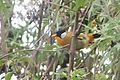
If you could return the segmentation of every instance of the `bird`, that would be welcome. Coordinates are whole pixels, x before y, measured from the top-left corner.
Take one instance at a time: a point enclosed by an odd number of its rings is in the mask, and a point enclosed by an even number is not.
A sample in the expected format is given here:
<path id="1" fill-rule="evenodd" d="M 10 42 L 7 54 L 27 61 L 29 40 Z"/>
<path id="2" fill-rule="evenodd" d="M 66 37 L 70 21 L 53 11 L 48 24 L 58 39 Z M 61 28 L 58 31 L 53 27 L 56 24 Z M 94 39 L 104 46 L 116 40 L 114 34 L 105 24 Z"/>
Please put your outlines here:
<path id="1" fill-rule="evenodd" d="M 95 27 L 97 24 L 96 19 L 93 19 L 91 22 L 92 27 Z"/>
<path id="2" fill-rule="evenodd" d="M 67 31 L 63 29 L 64 30 L 59 30 L 55 32 L 52 36 L 55 40 L 58 45 L 63 46 L 68 45 L 68 48 L 70 48 L 71 41 L 73 33 L 72 31 Z M 77 50 L 87 47 L 88 45 L 93 43 L 94 38 L 98 38 L 102 35 L 95 33 L 97 34 L 89 33 L 87 34 L 81 33 L 77 36 L 76 46 L 76 50 Z"/>

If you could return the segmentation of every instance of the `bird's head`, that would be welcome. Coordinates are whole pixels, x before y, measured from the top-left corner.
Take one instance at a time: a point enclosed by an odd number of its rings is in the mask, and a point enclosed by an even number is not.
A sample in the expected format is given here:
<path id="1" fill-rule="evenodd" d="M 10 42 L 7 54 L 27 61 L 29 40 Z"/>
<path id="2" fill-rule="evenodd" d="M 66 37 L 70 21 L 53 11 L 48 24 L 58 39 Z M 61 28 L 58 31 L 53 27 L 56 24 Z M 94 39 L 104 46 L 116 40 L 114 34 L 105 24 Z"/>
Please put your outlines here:
<path id="1" fill-rule="evenodd" d="M 58 30 L 60 31 L 56 31 L 55 34 L 52 35 L 52 37 L 58 37 L 62 38 L 64 35 L 63 34 L 67 31 L 63 30 Z"/>
<path id="2" fill-rule="evenodd" d="M 54 32 L 56 33 L 51 36 L 56 40 L 56 42 L 60 45 L 64 45 L 64 42 L 62 38 L 65 37 L 66 31 L 64 30 L 60 30 L 56 32 Z"/>

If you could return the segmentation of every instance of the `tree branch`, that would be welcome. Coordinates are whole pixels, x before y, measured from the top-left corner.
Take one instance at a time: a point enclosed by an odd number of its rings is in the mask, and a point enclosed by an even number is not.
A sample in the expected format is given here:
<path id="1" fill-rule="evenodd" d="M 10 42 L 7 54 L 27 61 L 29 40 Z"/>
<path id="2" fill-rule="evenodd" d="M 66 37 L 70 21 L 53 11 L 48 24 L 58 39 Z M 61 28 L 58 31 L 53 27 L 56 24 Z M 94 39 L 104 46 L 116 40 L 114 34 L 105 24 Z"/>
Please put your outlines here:
<path id="1" fill-rule="evenodd" d="M 7 54 L 8 52 L 5 41 L 6 37 L 6 33 L 4 23 L 3 15 L 1 13 L 0 16 L 0 39 L 1 37 L 0 44 L 0 48 L 2 53 L 0 55 L 2 55 L 3 56 Z M 4 57 L 7 58 L 7 57 L 8 56 Z"/>
<path id="2" fill-rule="evenodd" d="M 51 68 L 56 60 L 56 58 L 53 58 L 50 63 L 48 67 L 47 68 L 47 69 L 44 74 L 41 78 L 40 80 L 44 80 L 47 76 L 46 76 L 49 72 Z"/>
<path id="3" fill-rule="evenodd" d="M 72 38 L 69 52 L 69 67 L 68 74 L 70 74 L 70 73 L 73 69 L 74 61 L 74 57 L 76 49 L 76 41 L 77 37 L 75 32 L 78 26 L 78 21 L 79 15 L 77 11 L 75 17 L 75 22 L 73 30 Z M 68 80 L 69 80 L 69 79 L 68 78 Z"/>
<path id="4" fill-rule="evenodd" d="M 88 6 L 86 8 L 83 13 L 83 16 L 78 27 L 76 31 L 76 35 L 78 36 L 80 34 L 82 26 L 83 21 L 84 21 L 87 14 L 91 6 L 91 1 Z"/>
<path id="5" fill-rule="evenodd" d="M 68 77 L 69 75 L 68 80 L 70 80 L 70 76 L 69 76 L 71 71 L 73 70 L 74 61 L 74 57 L 76 50 L 76 41 L 77 37 L 80 33 L 82 24 L 89 10 L 90 6 L 90 4 L 85 10 L 83 14 L 84 14 L 84 15 L 80 23 L 79 28 L 78 26 L 79 20 L 78 22 L 79 14 L 80 13 L 76 12 L 75 17 L 75 23 L 73 29 L 73 33 L 70 47 L 69 54 L 69 66 L 68 75 Z M 78 28 L 77 29 L 77 27 L 78 27 Z"/>
<path id="6" fill-rule="evenodd" d="M 41 9 L 40 7 L 39 17 L 40 19 L 38 21 L 39 26 L 38 37 L 39 38 L 37 38 L 38 40 L 41 35 L 41 29 L 43 16 L 43 12 L 45 4 L 44 0 L 43 2 L 42 0 Z"/>

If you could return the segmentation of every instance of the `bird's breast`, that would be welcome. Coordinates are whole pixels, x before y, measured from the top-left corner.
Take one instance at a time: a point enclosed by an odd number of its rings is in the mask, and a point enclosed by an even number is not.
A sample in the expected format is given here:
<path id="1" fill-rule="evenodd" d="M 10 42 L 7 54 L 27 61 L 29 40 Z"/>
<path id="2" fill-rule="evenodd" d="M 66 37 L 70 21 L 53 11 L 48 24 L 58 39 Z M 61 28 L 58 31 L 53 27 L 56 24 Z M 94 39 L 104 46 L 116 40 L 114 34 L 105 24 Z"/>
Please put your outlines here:
<path id="1" fill-rule="evenodd" d="M 63 39 L 62 39 L 59 37 L 55 37 L 55 39 L 58 44 L 59 45 L 64 46 L 64 42 Z"/>

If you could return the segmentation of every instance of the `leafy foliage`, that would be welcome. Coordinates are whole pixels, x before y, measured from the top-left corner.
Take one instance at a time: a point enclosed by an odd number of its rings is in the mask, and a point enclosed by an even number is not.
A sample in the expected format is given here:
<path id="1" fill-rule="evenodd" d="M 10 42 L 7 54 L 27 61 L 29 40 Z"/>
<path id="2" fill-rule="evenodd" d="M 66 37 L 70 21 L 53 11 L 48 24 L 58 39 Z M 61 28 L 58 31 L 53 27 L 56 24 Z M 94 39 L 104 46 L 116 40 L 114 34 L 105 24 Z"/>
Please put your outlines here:
<path id="1" fill-rule="evenodd" d="M 119 55 L 120 57 L 120 33 L 119 35 L 120 29 L 120 1 L 118 0 L 89 0 L 91 1 L 85 0 L 49 0 L 45 1 L 37 0 L 33 0 L 25 3 L 23 0 L 13 0 L 15 1 L 9 0 L 0 0 L 0 15 L 3 15 L 4 19 L 5 35 L 5 45 L 7 45 L 6 50 L 7 48 L 7 54 L 3 55 L 2 50 L 0 47 L 0 75 L 1 74 L 5 72 L 5 77 L 4 75 L 5 80 L 10 80 L 13 75 L 13 74 L 17 76 L 18 79 L 23 80 L 28 80 L 30 79 L 35 80 L 39 80 L 43 77 L 48 79 L 48 80 L 52 79 L 53 80 L 59 80 L 65 78 L 71 78 L 71 80 L 83 80 L 87 79 L 96 80 L 113 80 L 111 79 L 120 80 L 120 72 L 119 68 L 120 62 Z M 72 30 L 75 23 L 75 13 L 78 12 L 81 16 L 78 23 L 81 24 L 80 21 L 84 14 L 82 13 L 86 8 L 89 4 L 89 2 L 91 6 L 89 10 L 81 28 L 82 30 L 81 31 L 86 34 L 90 31 L 94 33 L 98 33 L 101 34 L 101 38 L 95 39 L 94 43 L 90 44 L 91 45 L 87 47 L 85 47 L 90 49 L 90 51 L 87 50 L 89 49 L 84 50 L 76 51 L 76 53 L 74 61 L 75 65 L 74 66 L 74 71 L 71 72 L 70 76 L 67 75 L 68 67 L 67 65 L 69 61 L 68 56 L 69 58 L 69 49 L 67 49 L 63 46 L 60 46 L 55 43 L 51 36 L 56 30 L 62 29 L 70 27 Z M 96 20 L 97 25 L 93 26 L 92 25 L 92 20 Z"/>
<path id="2" fill-rule="evenodd" d="M 83 79 L 86 74 L 85 70 L 81 69 L 80 69 L 73 71 L 71 74 L 71 79 L 74 80 L 78 80 Z"/>
<path id="3" fill-rule="evenodd" d="M 12 72 L 8 72 L 5 76 L 5 80 L 11 80 L 12 75 L 13 73 Z"/>

